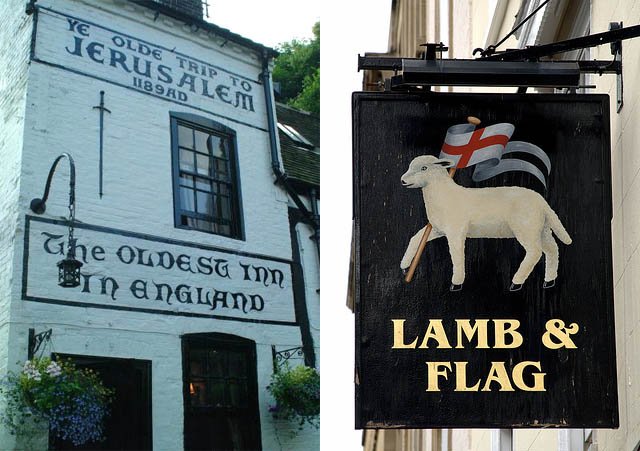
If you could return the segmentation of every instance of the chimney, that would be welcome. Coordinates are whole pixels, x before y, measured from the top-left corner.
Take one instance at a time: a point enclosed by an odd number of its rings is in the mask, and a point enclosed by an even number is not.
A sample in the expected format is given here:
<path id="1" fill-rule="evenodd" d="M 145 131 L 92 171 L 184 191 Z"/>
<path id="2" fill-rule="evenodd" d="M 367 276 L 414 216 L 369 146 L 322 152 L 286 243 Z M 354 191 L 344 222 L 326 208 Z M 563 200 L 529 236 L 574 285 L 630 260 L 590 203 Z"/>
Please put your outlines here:
<path id="1" fill-rule="evenodd" d="M 165 6 L 175 10 L 181 13 L 186 14 L 197 19 L 202 20 L 203 18 L 203 0 L 154 0 L 157 2 Z"/>

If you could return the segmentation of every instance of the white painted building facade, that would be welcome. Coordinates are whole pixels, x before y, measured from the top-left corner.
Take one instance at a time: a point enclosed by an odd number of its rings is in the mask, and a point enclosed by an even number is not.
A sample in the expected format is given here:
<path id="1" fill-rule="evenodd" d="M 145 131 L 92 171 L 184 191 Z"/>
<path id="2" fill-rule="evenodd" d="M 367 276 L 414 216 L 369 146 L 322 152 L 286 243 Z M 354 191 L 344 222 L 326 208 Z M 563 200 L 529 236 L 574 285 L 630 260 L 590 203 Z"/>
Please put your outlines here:
<path id="1" fill-rule="evenodd" d="M 273 51 L 237 35 L 151 1 L 98 0 L 6 0 L 0 4 L 0 114 L 0 207 L 0 254 L 0 375 L 27 358 L 28 330 L 53 330 L 47 352 L 87 359 L 122 359 L 141 363 L 149 388 L 151 442 L 154 450 L 185 450 L 185 442 L 198 443 L 196 424 L 208 425 L 220 418 L 237 415 L 253 423 L 224 434 L 235 449 L 318 449 L 319 432 L 311 427 L 292 435 L 297 426 L 273 419 L 268 406 L 274 403 L 267 391 L 277 352 L 295 349 L 292 363 L 317 365 L 319 350 L 319 255 L 306 221 L 290 223 L 291 212 L 300 210 L 292 199 L 297 195 L 273 179 L 281 166 L 275 122 L 269 71 Z M 53 178 L 45 213 L 37 215 L 28 208 L 32 198 L 41 198 L 50 166 L 63 151 L 74 157 L 76 169 L 76 257 L 83 263 L 80 287 L 59 288 L 56 264 L 66 249 L 69 181 L 68 163 L 61 160 Z M 197 368 L 196 356 L 210 346 L 228 354 L 221 374 Z M 13 449 L 13 438 L 1 431 L 0 449 Z M 105 109 L 102 130 L 98 108 L 103 91 Z M 236 357 L 241 360 L 241 377 L 231 368 Z M 257 433 L 255 442 L 238 436 Z M 101 133 L 103 142 L 102 169 L 99 150 Z M 213 368 L 211 354 L 204 361 Z"/>

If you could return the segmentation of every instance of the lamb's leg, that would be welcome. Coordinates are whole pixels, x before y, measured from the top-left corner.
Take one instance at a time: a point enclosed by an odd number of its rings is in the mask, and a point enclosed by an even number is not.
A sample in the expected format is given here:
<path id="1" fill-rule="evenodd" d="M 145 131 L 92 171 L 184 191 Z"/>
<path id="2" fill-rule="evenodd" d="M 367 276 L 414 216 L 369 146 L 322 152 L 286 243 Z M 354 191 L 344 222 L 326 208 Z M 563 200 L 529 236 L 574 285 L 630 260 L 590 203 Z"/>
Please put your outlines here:
<path id="1" fill-rule="evenodd" d="M 403 257 L 400 266 L 402 271 L 404 272 L 408 269 L 411 264 L 413 259 L 416 254 L 422 237 L 426 228 L 426 225 L 416 233 L 411 239 Z M 444 236 L 441 232 L 434 228 L 433 228 L 429 236 L 428 241 Z"/>
<path id="2" fill-rule="evenodd" d="M 465 279 L 465 253 L 466 231 L 463 233 L 459 233 L 452 236 L 448 234 L 447 236 L 450 254 L 453 266 L 453 270 L 451 291 L 458 291 L 461 289 Z"/>
<path id="3" fill-rule="evenodd" d="M 545 256 L 545 267 L 544 288 L 550 288 L 554 286 L 556 277 L 557 279 L 557 272 L 559 264 L 559 256 L 558 247 L 556 242 L 552 235 L 552 231 L 549 227 L 545 227 L 542 234 L 542 250 Z"/>
<path id="4" fill-rule="evenodd" d="M 542 255 L 542 242 L 540 233 L 536 233 L 534 237 L 516 237 L 525 250 L 526 254 L 512 280 L 512 284 L 511 291 L 515 291 L 519 290 L 530 274 Z"/>

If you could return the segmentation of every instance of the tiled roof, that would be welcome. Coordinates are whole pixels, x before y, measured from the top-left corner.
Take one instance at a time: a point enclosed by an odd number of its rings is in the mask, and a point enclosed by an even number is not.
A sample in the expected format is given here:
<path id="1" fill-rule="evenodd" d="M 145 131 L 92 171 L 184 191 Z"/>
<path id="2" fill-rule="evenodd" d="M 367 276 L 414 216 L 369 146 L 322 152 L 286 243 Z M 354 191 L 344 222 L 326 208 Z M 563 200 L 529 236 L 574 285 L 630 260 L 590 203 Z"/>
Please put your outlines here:
<path id="1" fill-rule="evenodd" d="M 280 144 L 284 168 L 290 178 L 309 185 L 319 186 L 320 182 L 320 121 L 317 115 L 303 111 L 282 104 L 276 103 L 277 122 L 292 127 L 308 141 L 314 145 L 313 149 L 301 145 L 281 130 L 279 132 Z"/>

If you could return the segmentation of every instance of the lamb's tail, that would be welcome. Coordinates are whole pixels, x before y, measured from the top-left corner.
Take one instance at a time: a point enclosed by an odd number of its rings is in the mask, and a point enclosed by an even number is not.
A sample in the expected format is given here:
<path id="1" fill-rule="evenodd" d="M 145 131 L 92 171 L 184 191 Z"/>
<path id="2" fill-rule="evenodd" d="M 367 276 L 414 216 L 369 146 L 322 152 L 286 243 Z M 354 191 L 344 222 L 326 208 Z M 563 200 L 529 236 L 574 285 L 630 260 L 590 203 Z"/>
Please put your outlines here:
<path id="1" fill-rule="evenodd" d="M 550 206 L 546 205 L 545 214 L 547 222 L 551 229 L 554 233 L 563 243 L 568 245 L 572 243 L 572 240 L 568 233 L 562 224 L 558 216 Z"/>

